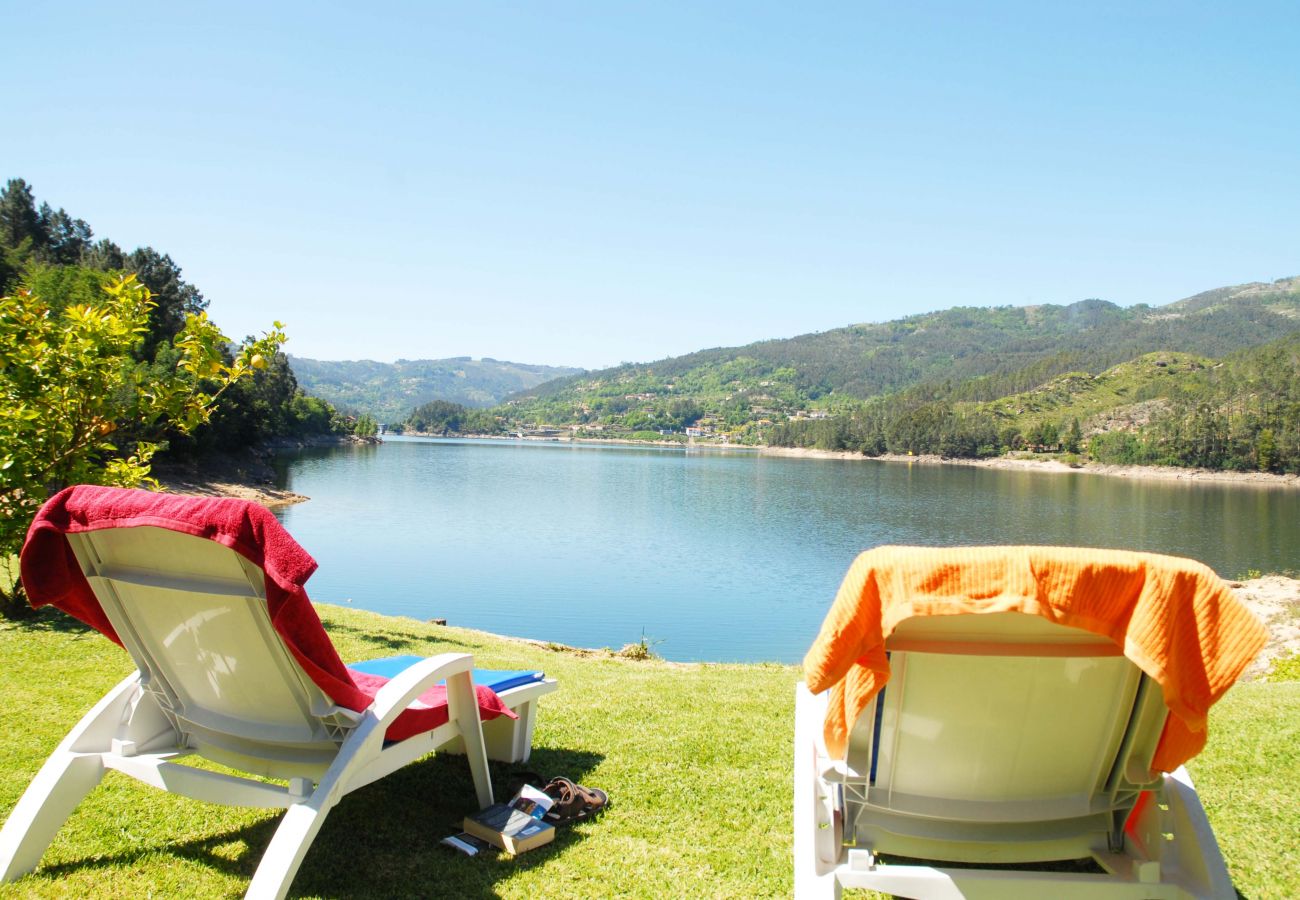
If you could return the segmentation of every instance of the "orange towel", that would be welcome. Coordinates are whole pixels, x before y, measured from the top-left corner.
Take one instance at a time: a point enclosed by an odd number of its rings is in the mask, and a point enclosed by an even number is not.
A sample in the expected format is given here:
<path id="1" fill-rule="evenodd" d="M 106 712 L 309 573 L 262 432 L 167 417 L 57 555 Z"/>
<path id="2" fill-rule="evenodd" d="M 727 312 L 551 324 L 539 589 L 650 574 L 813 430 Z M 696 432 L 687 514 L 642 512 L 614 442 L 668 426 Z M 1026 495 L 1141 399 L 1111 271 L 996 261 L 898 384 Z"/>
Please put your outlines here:
<path id="1" fill-rule="evenodd" d="M 1170 712 L 1152 766 L 1170 772 L 1204 748 L 1209 707 L 1223 695 L 1266 643 L 1266 630 L 1208 567 L 1187 559 L 1128 551 L 1029 546 L 957 548 L 880 547 L 861 554 L 850 568 L 803 666 L 807 686 L 815 693 L 831 689 L 824 731 L 827 749 L 835 758 L 843 758 L 850 727 L 890 677 L 884 642 L 902 620 L 915 616 L 1020 611 L 1112 639 L 1131 660 L 1160 685 Z"/>

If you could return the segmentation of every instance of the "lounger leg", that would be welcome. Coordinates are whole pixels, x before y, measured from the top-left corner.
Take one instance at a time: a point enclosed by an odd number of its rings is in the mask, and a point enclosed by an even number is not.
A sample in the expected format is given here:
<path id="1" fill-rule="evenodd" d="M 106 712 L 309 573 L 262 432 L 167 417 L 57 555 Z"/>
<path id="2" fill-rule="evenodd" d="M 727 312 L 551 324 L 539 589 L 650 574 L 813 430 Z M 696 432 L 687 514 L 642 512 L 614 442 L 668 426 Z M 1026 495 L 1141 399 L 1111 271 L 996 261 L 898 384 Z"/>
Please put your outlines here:
<path id="1" fill-rule="evenodd" d="M 253 878 L 246 896 L 258 900 L 283 900 L 306 854 L 329 812 L 352 787 L 356 776 L 380 749 L 389 720 L 383 712 L 378 716 L 368 716 L 345 741 L 332 765 L 306 800 L 289 808 L 271 841 Z M 476 697 L 469 670 L 447 675 L 449 715 L 459 725 L 481 807 L 492 803 L 492 792 Z M 406 707 L 400 690 L 388 699 L 394 703 L 391 712 Z M 415 680 L 406 693 L 418 693 L 421 684 Z"/>
<path id="2" fill-rule="evenodd" d="M 463 739 L 466 757 L 469 763 L 479 805 L 482 809 L 492 804 L 493 796 L 485 745 L 476 697 L 470 673 L 464 672 L 447 677 L 447 692 L 450 716 L 457 722 Z"/>
<path id="3" fill-rule="evenodd" d="M 76 754 L 60 748 L 49 758 L 17 804 L 0 832 L 0 881 L 9 882 L 35 869 L 47 848 L 60 828 L 80 802 L 102 780 L 104 769 L 100 756 Z"/>
<path id="4" fill-rule="evenodd" d="M 112 739 L 137 688 L 138 672 L 125 679 L 103 697 L 68 734 L 47 760 L 14 808 L 0 833 L 0 881 L 9 882 L 34 869 L 59 829 L 80 802 L 103 779 L 104 767 L 99 753 L 110 750 Z"/>
<path id="5" fill-rule="evenodd" d="M 834 830 L 821 813 L 822 799 L 818 796 L 816 762 L 815 758 L 817 743 L 815 729 L 819 727 L 821 719 L 815 698 L 801 681 L 796 688 L 794 770 L 794 895 L 799 900 L 814 898 L 840 898 L 841 887 L 835 873 L 838 848 L 829 845 L 835 841 Z"/>
<path id="6" fill-rule="evenodd" d="M 328 807 L 322 808 L 323 804 L 309 801 L 288 808 L 255 873 L 245 896 L 247 900 L 283 900 L 312 842 L 319 831 L 328 812 Z"/>
<path id="7" fill-rule="evenodd" d="M 351 781 L 366 760 L 372 759 L 382 741 L 384 726 L 374 718 L 369 718 L 344 741 L 337 757 L 310 795 L 302 802 L 289 807 L 266 850 L 252 879 L 245 898 L 260 900 L 283 900 L 304 858 L 329 812 L 347 792 Z"/>
<path id="8" fill-rule="evenodd" d="M 1175 836 L 1171 848 L 1180 872 L 1192 881 L 1199 896 L 1233 898 L 1236 893 L 1214 834 L 1190 777 L 1184 766 L 1164 778 L 1164 799 L 1169 811 L 1165 813 L 1167 831 Z"/>

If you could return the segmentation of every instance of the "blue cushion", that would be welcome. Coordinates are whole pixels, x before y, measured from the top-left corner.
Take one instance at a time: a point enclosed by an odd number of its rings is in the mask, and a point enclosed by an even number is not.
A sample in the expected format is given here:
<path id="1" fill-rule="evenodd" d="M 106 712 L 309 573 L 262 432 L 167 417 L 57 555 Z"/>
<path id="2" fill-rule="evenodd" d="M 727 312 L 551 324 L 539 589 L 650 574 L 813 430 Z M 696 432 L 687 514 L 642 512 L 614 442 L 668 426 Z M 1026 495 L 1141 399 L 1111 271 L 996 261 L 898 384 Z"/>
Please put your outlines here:
<path id="1" fill-rule="evenodd" d="M 539 671 L 510 671 L 474 669 L 472 673 L 473 682 L 477 685 L 484 685 L 499 693 L 514 687 L 541 681 L 544 677 L 544 673 Z M 393 678 L 409 667 L 423 660 L 423 656 L 405 655 L 371 660 L 349 664 L 347 668 L 360 672 L 389 678 Z"/>

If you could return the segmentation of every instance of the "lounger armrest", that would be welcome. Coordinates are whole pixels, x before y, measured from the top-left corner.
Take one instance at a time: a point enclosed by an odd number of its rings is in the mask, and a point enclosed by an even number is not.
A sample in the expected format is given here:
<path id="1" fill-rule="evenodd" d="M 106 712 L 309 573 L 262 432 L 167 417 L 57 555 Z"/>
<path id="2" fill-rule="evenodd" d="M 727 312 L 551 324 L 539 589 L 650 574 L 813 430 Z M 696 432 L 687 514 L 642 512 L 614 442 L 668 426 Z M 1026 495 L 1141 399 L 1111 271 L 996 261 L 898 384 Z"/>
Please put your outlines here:
<path id="1" fill-rule="evenodd" d="M 450 690 L 452 679 L 459 676 L 470 680 L 473 667 L 472 655 L 460 653 L 447 653 L 424 659 L 404 670 L 388 682 L 376 693 L 369 711 L 379 719 L 381 725 L 385 728 L 415 699 L 442 680 L 446 679 Z"/>
<path id="2" fill-rule="evenodd" d="M 806 682 L 800 682 L 797 691 L 806 707 L 810 725 L 807 729 L 812 742 L 816 761 L 817 776 L 829 782 L 848 784 L 862 783 L 867 779 L 850 767 L 847 759 L 833 759 L 826 748 L 822 724 L 824 720 L 829 694 L 829 690 L 814 694 L 808 690 Z"/>

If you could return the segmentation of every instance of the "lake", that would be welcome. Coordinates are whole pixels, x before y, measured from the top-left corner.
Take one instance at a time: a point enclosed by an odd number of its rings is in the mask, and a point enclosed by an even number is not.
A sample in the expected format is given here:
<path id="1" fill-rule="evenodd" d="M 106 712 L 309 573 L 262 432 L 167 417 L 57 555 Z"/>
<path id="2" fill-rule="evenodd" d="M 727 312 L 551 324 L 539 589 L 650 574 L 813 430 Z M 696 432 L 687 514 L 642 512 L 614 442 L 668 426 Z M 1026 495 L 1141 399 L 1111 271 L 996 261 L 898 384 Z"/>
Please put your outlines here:
<path id="1" fill-rule="evenodd" d="M 1300 490 L 1121 479 L 1091 475 L 995 470 L 973 467 L 771 457 L 744 450 L 698 450 L 644 446 L 389 437 L 383 445 L 304 451 L 281 460 L 283 486 L 312 499 L 275 513 L 321 566 L 307 587 L 315 600 L 577 646 L 616 648 L 645 638 L 659 655 L 674 660 L 798 662 L 811 642 L 846 570 L 857 552 L 881 544 L 1066 544 L 1156 551 L 1199 558 L 1224 576 L 1295 569 L 1300 538 Z"/>

